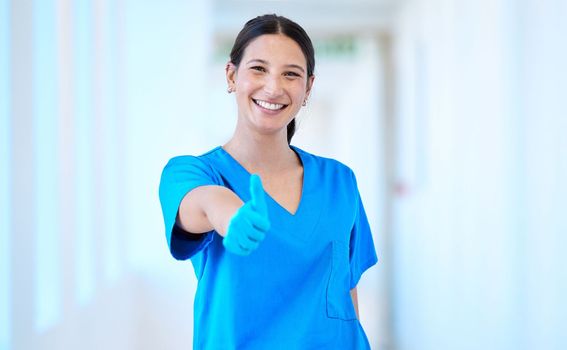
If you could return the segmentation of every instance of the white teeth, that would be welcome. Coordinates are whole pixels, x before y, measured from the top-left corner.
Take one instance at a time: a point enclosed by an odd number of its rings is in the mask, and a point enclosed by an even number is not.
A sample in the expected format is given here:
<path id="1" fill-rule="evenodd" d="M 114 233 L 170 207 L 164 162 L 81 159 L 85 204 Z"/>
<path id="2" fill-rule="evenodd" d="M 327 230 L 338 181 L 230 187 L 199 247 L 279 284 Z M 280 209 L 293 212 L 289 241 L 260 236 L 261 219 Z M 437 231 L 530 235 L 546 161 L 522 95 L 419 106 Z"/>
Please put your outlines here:
<path id="1" fill-rule="evenodd" d="M 281 104 L 274 104 L 270 103 L 260 100 L 255 100 L 256 103 L 262 107 L 271 110 L 276 110 L 280 109 L 285 105 Z"/>

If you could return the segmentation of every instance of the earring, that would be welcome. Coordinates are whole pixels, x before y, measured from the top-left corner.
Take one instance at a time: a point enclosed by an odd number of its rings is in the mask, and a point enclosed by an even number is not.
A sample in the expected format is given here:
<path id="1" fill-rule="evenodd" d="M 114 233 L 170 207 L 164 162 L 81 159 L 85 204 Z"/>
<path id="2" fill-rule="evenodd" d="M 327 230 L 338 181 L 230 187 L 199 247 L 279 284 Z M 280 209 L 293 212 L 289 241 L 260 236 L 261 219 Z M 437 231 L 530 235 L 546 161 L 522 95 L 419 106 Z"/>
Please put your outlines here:
<path id="1" fill-rule="evenodd" d="M 232 87 L 228 87 L 227 92 L 228 93 L 230 94 L 231 93 L 234 91 Z"/>
<path id="2" fill-rule="evenodd" d="M 302 106 L 306 106 L 307 103 L 307 99 L 305 99 L 302 104 Z"/>

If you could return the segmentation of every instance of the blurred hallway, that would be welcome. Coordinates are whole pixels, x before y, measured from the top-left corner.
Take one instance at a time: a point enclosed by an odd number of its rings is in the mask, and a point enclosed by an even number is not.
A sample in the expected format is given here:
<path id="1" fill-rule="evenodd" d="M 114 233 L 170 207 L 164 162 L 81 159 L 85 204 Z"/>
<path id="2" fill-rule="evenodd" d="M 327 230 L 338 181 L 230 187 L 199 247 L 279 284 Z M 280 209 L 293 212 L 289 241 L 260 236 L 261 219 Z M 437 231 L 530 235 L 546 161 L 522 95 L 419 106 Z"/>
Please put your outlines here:
<path id="1" fill-rule="evenodd" d="M 360 318 L 374 349 L 387 350 L 557 350 L 567 348 L 566 256 L 567 162 L 567 67 L 567 3 L 563 1 L 369 0 L 291 1 L 221 0 L 214 1 L 0 0 L 0 349 L 191 349 L 195 278 L 190 262 L 175 262 L 167 250 L 157 192 L 162 166 L 175 154 L 200 154 L 226 141 L 235 126 L 236 108 L 231 95 L 227 96 L 224 69 L 234 37 L 245 21 L 259 14 L 276 12 L 302 24 L 316 45 L 316 82 L 308 107 L 299 115 L 299 130 L 292 144 L 319 155 L 333 157 L 349 165 L 356 173 L 380 260 L 364 275 L 359 285 Z"/>

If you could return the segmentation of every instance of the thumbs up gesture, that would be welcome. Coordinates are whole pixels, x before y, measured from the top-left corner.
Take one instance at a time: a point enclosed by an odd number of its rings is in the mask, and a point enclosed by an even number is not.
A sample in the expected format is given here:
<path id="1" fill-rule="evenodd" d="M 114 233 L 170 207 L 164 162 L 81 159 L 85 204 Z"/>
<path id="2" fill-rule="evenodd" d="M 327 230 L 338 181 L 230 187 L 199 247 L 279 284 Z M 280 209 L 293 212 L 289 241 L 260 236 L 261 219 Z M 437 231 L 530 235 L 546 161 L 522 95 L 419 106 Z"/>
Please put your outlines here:
<path id="1" fill-rule="evenodd" d="M 223 240 L 224 247 L 229 251 L 235 254 L 244 256 L 248 255 L 258 247 L 260 243 L 264 240 L 266 233 L 270 229 L 270 224 L 264 190 L 259 175 L 253 174 L 250 178 L 250 187 L 251 199 L 242 206 L 237 211 L 230 220 L 226 235 Z"/>

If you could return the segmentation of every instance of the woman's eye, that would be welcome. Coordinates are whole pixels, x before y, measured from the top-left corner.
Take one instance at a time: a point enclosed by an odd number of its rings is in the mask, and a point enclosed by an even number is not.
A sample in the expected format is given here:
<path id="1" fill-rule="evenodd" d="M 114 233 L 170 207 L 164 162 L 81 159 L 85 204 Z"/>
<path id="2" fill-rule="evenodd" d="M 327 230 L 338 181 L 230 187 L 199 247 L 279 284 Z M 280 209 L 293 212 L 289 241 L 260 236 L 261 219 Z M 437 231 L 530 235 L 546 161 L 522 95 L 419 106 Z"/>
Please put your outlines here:
<path id="1" fill-rule="evenodd" d="M 290 77 L 299 77 L 301 76 L 297 73 L 293 72 L 289 72 L 285 73 L 285 76 Z"/>
<path id="2" fill-rule="evenodd" d="M 258 66 L 254 66 L 250 68 L 250 69 L 258 71 L 263 72 L 265 71 L 264 67 Z"/>

